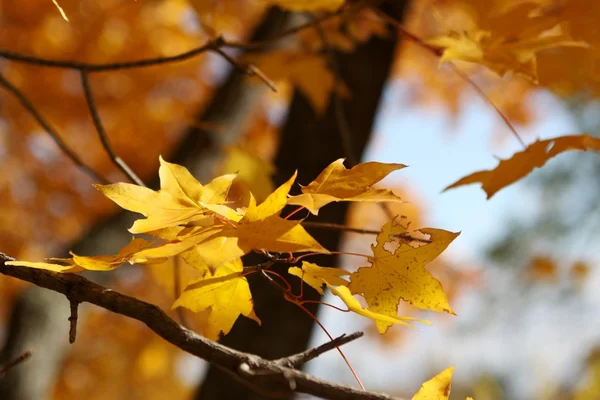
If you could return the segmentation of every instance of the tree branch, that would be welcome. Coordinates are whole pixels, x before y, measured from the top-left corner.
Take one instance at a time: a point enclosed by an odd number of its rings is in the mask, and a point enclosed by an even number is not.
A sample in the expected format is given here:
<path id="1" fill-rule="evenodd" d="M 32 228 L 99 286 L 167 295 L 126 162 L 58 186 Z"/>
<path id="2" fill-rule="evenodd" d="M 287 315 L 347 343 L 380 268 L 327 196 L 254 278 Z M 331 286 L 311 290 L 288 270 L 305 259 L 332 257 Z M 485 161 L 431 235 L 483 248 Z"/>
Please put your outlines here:
<path id="1" fill-rule="evenodd" d="M 275 388 L 284 392 L 294 391 L 331 399 L 347 399 L 392 400 L 391 396 L 379 393 L 364 391 L 347 386 L 325 381 L 289 367 L 296 364 L 301 360 L 307 360 L 344 343 L 357 338 L 357 334 L 336 339 L 336 344 L 327 344 L 314 349 L 310 355 L 303 353 L 282 360 L 270 361 L 254 355 L 234 350 L 218 343 L 207 339 L 183 327 L 171 319 L 157 306 L 100 286 L 79 275 L 73 274 L 63 274 L 32 268 L 6 265 L 5 261 L 14 261 L 12 257 L 0 253 L 0 273 L 10 276 L 65 295 L 70 302 L 82 303 L 87 302 L 113 312 L 142 322 L 158 335 L 180 349 L 225 369 L 253 385 L 257 385 L 266 390 L 271 391 Z"/>
<path id="2" fill-rule="evenodd" d="M 0 86 L 3 87 L 14 96 L 29 113 L 38 123 L 42 128 L 53 140 L 64 154 L 88 175 L 96 181 L 103 183 L 109 183 L 103 176 L 84 163 L 74 151 L 62 140 L 58 134 L 46 120 L 41 115 L 37 109 L 29 99 L 15 86 L 2 75 L 0 73 Z"/>

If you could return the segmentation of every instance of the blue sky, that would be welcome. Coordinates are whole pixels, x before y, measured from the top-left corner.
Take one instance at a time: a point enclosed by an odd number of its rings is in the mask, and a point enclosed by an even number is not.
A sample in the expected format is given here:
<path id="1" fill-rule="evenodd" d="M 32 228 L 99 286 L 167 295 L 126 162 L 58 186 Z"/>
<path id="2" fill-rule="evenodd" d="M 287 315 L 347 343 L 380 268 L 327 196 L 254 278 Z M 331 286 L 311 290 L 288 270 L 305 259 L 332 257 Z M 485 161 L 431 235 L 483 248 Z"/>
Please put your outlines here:
<path id="1" fill-rule="evenodd" d="M 533 394 L 548 383 L 574 379 L 573 372 L 592 346 L 600 340 L 600 298 L 594 289 L 600 282 L 600 277 L 597 272 L 589 279 L 581 297 L 569 302 L 563 301 L 561 287 L 543 287 L 531 293 L 518 291 L 520 277 L 486 270 L 487 285 L 466 295 L 453 305 L 459 316 L 425 315 L 435 321 L 433 326 L 417 326 L 408 336 L 408 343 L 396 349 L 384 346 L 368 337 L 343 347 L 366 386 L 370 389 L 416 391 L 424 380 L 451 365 L 455 365 L 455 380 L 469 382 L 484 370 L 509 377 L 512 390 L 521 398 L 532 398 Z M 501 232 L 510 217 L 525 218 L 536 208 L 536 201 L 523 188 L 526 183 L 521 182 L 500 191 L 490 201 L 477 184 L 441 193 L 442 189 L 460 178 L 477 170 L 493 168 L 497 163 L 496 157 L 506 158 L 520 149 L 518 142 L 510 137 L 501 148 L 493 145 L 492 136 L 499 128 L 509 132 L 492 108 L 474 95 L 465 96 L 464 105 L 456 123 L 442 110 L 410 105 L 403 96 L 402 87 L 398 84 L 387 91 L 375 131 L 376 135 L 364 160 L 405 163 L 410 167 L 395 173 L 387 182 L 407 185 L 425 205 L 428 226 L 462 232 L 446 253 L 466 268 L 475 268 L 481 265 L 484 245 Z M 536 93 L 530 100 L 539 115 L 535 124 L 518 128 L 526 142 L 568 134 L 577 133 L 573 121 L 557 100 L 545 93 Z M 353 383 L 352 377 L 338 355 L 331 351 L 310 365 L 310 371 L 321 377 Z M 319 317 L 335 336 L 363 329 L 370 323 L 360 317 L 343 314 L 325 308 Z M 483 308 L 481 299 L 487 296 L 496 296 L 497 307 L 490 311 Z M 327 341 L 325 335 L 319 332 L 313 339 L 313 345 Z M 473 324 L 487 316 L 491 317 L 472 333 Z M 337 300 L 328 297 L 327 301 L 337 304 Z M 470 326 L 471 331 L 464 332 L 464 326 Z"/>

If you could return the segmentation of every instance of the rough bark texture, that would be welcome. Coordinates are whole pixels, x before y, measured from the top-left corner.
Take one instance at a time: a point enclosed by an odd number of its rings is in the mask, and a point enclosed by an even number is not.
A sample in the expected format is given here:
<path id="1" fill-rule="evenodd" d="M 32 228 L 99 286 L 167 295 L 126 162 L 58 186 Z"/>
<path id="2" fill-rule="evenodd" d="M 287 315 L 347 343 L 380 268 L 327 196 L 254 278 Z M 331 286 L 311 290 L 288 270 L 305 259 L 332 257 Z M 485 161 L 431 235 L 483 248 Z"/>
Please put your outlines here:
<path id="1" fill-rule="evenodd" d="M 33 350 L 34 354 L 30 360 L 10 370 L 0 382 L 0 400 L 38 400 L 47 398 L 68 350 L 68 326 L 69 306 L 62 295 L 33 286 L 19 298 L 12 314 L 0 361 L 13 359 L 27 350 Z M 212 178 L 223 145 L 235 143 L 243 132 L 241 128 L 250 120 L 265 89 L 264 85 L 245 85 L 241 74 L 234 71 L 216 92 L 213 100 L 198 119 L 223 128 L 217 133 L 197 128 L 191 128 L 170 161 L 185 165 L 202 181 Z M 117 250 L 130 240 L 130 235 L 127 231 L 134 217 L 131 213 L 122 212 L 101 222 L 90 230 L 82 239 L 67 248 L 78 254 L 109 254 Z M 286 23 L 286 13 L 272 9 L 249 41 L 264 40 L 284 27 Z M 111 274 L 98 273 L 93 275 L 95 281 L 105 284 L 111 279 Z M 149 185 L 156 188 L 159 182 L 153 181 Z M 80 319 L 84 318 L 85 312 L 80 312 Z"/>
<path id="2" fill-rule="evenodd" d="M 256 312 L 262 321 L 262 327 L 248 319 L 240 318 L 230 333 L 222 339 L 221 343 L 238 350 L 258 355 L 268 359 L 278 358 L 302 351 L 307 346 L 314 322 L 298 307 L 284 300 L 281 291 L 257 275 L 249 278 L 254 299 Z M 347 156 L 343 150 L 340 130 L 333 105 L 329 107 L 325 115 L 318 118 L 302 93 L 295 92 L 287 121 L 282 133 L 281 141 L 276 163 L 277 170 L 276 183 L 282 184 L 298 169 L 298 183 L 306 185 L 317 176 L 324 167 L 338 158 Z M 352 98 L 344 102 L 343 106 L 352 134 L 352 150 L 355 155 L 361 154 L 369 138 L 382 92 L 392 64 L 397 42 L 396 34 L 386 39 L 374 38 L 359 47 L 354 53 L 337 55 L 341 78 L 351 90 Z M 227 399 L 260 399 L 265 398 L 235 381 L 215 367 L 211 367 L 196 396 L 198 400 Z M 319 214 L 319 222 L 344 223 L 347 205 L 340 203 L 323 208 Z M 341 234 L 316 230 L 310 233 L 328 249 L 338 249 Z M 387 12 L 399 19 L 403 17 L 406 1 L 393 1 L 383 6 Z M 322 256 L 314 262 L 334 266 L 337 258 Z M 316 298 L 316 292 L 306 292 Z"/>

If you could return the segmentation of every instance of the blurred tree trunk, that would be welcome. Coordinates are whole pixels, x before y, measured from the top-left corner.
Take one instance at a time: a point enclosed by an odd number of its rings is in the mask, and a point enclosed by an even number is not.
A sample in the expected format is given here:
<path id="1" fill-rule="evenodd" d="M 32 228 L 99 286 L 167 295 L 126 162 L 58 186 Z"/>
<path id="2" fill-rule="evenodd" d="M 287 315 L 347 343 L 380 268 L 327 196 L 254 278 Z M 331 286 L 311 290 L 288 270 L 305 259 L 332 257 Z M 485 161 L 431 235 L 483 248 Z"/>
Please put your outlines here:
<path id="1" fill-rule="evenodd" d="M 10 370 L 0 382 L 0 400 L 38 400 L 48 398 L 69 348 L 68 333 L 69 304 L 63 296 L 53 292 L 32 286 L 19 298 L 10 318 L 7 335 L 0 360 L 11 360 L 28 350 L 33 350 L 32 359 Z M 198 117 L 198 121 L 209 122 L 201 126 L 220 126 L 219 132 L 210 132 L 197 127 L 190 128 L 175 154 L 170 157 L 171 161 L 184 165 L 193 172 L 201 182 L 211 179 L 221 155 L 223 145 L 236 143 L 254 114 L 266 89 L 264 85 L 245 85 L 243 75 L 233 70 L 227 80 L 216 90 L 211 103 Z M 78 254 L 112 254 L 132 237 L 127 230 L 135 217 L 130 213 L 122 212 L 99 223 L 77 242 L 67 248 Z M 254 41 L 264 40 L 285 27 L 288 14 L 273 8 L 267 13 L 250 39 Z M 85 274 L 100 284 L 108 284 L 113 274 L 107 273 Z M 85 306 L 79 313 L 80 325 L 85 315 Z M 150 183 L 150 187 L 159 187 L 158 179 Z"/>
<path id="2" fill-rule="evenodd" d="M 302 351 L 307 347 L 314 322 L 299 308 L 283 299 L 282 292 L 259 276 L 252 274 L 249 278 L 254 300 L 256 313 L 262 321 L 262 326 L 258 326 L 255 322 L 245 318 L 239 318 L 231 332 L 222 339 L 221 343 L 239 350 L 274 359 Z M 305 97 L 296 90 L 286 123 L 282 131 L 276 164 L 277 169 L 276 184 L 282 184 L 298 169 L 298 183 L 306 185 L 312 180 L 330 163 L 339 158 L 349 156 L 344 153 L 339 125 L 333 103 L 329 107 L 324 116 L 317 116 Z M 353 96 L 342 103 L 351 133 L 352 152 L 356 156 L 361 154 L 370 136 L 380 99 L 391 68 L 398 39 L 395 33 L 386 39 L 374 38 L 359 47 L 354 53 L 336 53 L 341 77 Z M 215 367 L 211 366 L 195 398 L 199 400 L 226 399 L 259 399 L 263 398 Z M 319 212 L 319 221 L 344 224 L 347 207 L 343 202 L 328 206 Z M 341 235 L 330 231 L 315 230 L 310 233 L 329 250 L 338 249 Z M 384 10 L 401 21 L 408 1 L 390 1 L 383 5 Z M 332 266 L 336 264 L 336 256 L 320 256 L 316 263 Z M 306 291 L 304 296 L 318 298 L 315 291 Z"/>

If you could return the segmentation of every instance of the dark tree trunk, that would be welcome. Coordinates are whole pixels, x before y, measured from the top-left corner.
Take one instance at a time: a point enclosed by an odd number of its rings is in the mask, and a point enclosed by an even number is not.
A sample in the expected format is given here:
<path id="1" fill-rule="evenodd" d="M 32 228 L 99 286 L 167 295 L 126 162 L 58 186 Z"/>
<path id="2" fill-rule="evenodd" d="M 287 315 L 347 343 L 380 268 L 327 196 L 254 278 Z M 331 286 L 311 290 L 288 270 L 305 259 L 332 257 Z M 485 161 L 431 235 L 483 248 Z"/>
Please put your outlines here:
<path id="1" fill-rule="evenodd" d="M 252 275 L 249 280 L 254 299 L 256 313 L 263 322 L 261 327 L 249 319 L 240 318 L 230 333 L 222 339 L 222 343 L 233 348 L 268 358 L 278 358 L 302 351 L 306 348 L 313 326 L 313 321 L 299 308 L 283 299 L 282 292 L 259 276 Z M 276 163 L 277 170 L 276 183 L 282 184 L 298 169 L 298 183 L 306 185 L 318 175 L 324 167 L 336 159 L 348 156 L 343 149 L 340 131 L 333 103 L 322 118 L 317 117 L 307 100 L 302 94 L 295 92 L 286 124 L 283 130 Z M 337 54 L 341 78 L 351 90 L 352 97 L 342 103 L 352 134 L 351 140 L 353 154 L 360 155 L 368 141 L 382 93 L 392 65 L 398 38 L 393 34 L 387 39 L 374 38 L 350 54 Z M 200 400 L 227 399 L 259 399 L 263 398 L 212 365 L 196 396 Z M 344 224 L 347 204 L 339 203 L 327 206 L 319 212 L 319 221 Z M 312 234 L 322 245 L 331 250 L 338 249 L 341 237 L 339 233 L 314 230 Z M 406 1 L 393 1 L 383 6 L 386 11 L 400 20 L 404 14 Z M 338 260 L 332 256 L 319 256 L 317 264 L 334 266 Z M 316 292 L 307 290 L 304 294 L 317 298 Z"/>

